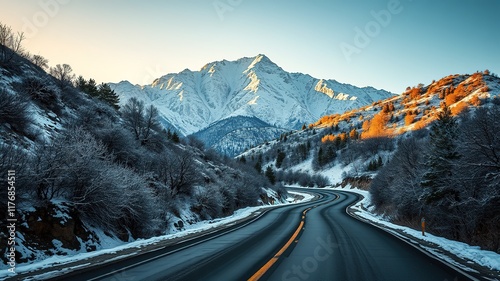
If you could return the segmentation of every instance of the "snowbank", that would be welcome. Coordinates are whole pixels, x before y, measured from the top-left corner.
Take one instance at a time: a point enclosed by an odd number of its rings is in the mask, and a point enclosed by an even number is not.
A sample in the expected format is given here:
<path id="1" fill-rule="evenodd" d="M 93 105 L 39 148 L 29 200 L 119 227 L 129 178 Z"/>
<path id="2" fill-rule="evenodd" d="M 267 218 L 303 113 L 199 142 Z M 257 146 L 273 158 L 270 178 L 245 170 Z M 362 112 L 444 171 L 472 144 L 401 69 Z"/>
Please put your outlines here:
<path id="1" fill-rule="evenodd" d="M 412 243 L 422 243 L 418 241 L 424 241 L 435 245 L 439 248 L 469 262 L 472 262 L 493 270 L 500 271 L 500 254 L 491 251 L 481 250 L 480 247 L 469 245 L 465 243 L 451 240 L 426 233 L 426 236 L 422 236 L 421 232 L 410 228 L 394 224 L 389 222 L 381 216 L 373 213 L 371 203 L 371 197 L 368 191 L 356 189 L 348 189 L 334 188 L 332 189 L 357 193 L 365 197 L 351 208 L 356 210 L 356 215 L 375 223 L 383 226 L 391 231 L 394 235 L 403 236 L 398 232 L 402 232 L 407 237 L 413 237 Z M 474 270 L 456 262 L 451 258 L 442 252 L 436 250 L 436 247 L 429 247 L 422 244 L 422 247 L 435 256 L 448 262 L 453 265 L 469 272 Z"/>
<path id="2" fill-rule="evenodd" d="M 63 270 L 54 271 L 35 276 L 24 280 L 42 280 L 49 279 L 74 270 L 89 264 L 84 262 L 84 260 L 98 256 L 108 254 L 115 254 L 124 250 L 129 250 L 128 255 L 119 255 L 114 260 L 124 258 L 131 255 L 137 254 L 141 248 L 167 240 L 184 237 L 234 223 L 269 208 L 281 205 L 285 205 L 296 204 L 310 201 L 314 198 L 311 194 L 293 191 L 288 192 L 294 196 L 285 203 L 280 203 L 273 205 L 269 205 L 245 208 L 235 211 L 233 215 L 223 218 L 203 221 L 190 225 L 186 225 L 184 230 L 176 233 L 145 239 L 139 239 L 129 243 L 125 243 L 115 238 L 116 242 L 110 238 L 106 241 L 106 245 L 110 246 L 111 248 L 99 250 L 93 252 L 77 253 L 67 253 L 74 255 L 68 256 L 55 255 L 47 258 L 42 261 L 29 264 L 18 264 L 16 267 L 16 273 L 12 274 L 5 270 L 0 270 L 0 280 L 10 277 L 14 277 L 18 274 L 33 272 L 59 265 L 68 264 L 76 262 L 83 262 L 75 266 L 68 267 Z M 296 196 L 300 197 L 300 200 L 295 200 Z"/>

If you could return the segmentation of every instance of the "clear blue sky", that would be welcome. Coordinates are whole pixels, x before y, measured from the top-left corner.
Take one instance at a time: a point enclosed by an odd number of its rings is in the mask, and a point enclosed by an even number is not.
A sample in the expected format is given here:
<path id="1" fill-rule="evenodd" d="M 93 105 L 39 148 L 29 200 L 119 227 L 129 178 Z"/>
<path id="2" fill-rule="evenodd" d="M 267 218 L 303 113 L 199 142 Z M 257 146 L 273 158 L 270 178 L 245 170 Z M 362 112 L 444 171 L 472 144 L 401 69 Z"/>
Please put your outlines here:
<path id="1" fill-rule="evenodd" d="M 126 80 L 140 84 L 151 83 L 153 79 L 170 72 L 179 72 L 186 68 L 197 71 L 208 62 L 224 59 L 230 60 L 264 54 L 287 71 L 306 73 L 318 78 L 331 79 L 360 86 L 372 86 L 400 93 L 408 86 L 431 82 L 449 74 L 466 73 L 487 69 L 495 73 L 500 72 L 500 1 L 406 0 L 349 1 L 345 0 L 162 0 L 137 1 L 125 0 L 0 0 L 0 21 L 25 32 L 28 38 L 25 44 L 31 53 L 40 54 L 49 59 L 49 64 L 67 63 L 72 66 L 76 74 L 102 82 L 115 82 Z"/>

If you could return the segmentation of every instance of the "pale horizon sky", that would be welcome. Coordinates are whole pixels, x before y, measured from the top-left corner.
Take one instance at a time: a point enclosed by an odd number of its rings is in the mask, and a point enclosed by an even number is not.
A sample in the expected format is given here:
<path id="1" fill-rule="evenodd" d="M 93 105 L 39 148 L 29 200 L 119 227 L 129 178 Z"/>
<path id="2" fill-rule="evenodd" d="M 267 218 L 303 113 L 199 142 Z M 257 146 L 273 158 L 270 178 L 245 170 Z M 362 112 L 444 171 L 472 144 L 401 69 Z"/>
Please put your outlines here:
<path id="1" fill-rule="evenodd" d="M 92 78 L 99 82 L 116 82 L 128 80 L 135 84 L 147 84 L 164 74 L 180 72 L 185 69 L 198 70 L 207 63 L 224 59 L 231 60 L 264 54 L 286 71 L 307 73 L 316 78 L 331 79 L 361 87 L 368 86 L 400 93 L 407 87 L 422 83 L 427 84 L 450 74 L 471 73 L 488 69 L 495 73 L 500 72 L 500 34 L 498 30 L 500 26 L 500 1 L 406 0 L 349 1 L 343 0 L 320 1 L 316 0 L 152 0 L 148 1 L 128 0 L 0 0 L 0 21 L 18 31 L 23 31 L 28 38 L 23 45 L 33 54 L 39 54 L 47 58 L 51 66 L 64 63 L 71 65 L 76 75 Z"/>

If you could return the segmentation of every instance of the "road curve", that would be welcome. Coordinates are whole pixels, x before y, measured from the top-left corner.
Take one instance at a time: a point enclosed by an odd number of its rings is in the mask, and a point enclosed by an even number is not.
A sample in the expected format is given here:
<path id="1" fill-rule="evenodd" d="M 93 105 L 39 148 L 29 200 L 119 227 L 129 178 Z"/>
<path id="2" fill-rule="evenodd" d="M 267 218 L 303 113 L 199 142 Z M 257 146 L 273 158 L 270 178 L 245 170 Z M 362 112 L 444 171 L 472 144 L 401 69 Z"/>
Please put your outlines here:
<path id="1" fill-rule="evenodd" d="M 358 199 L 356 194 L 345 192 L 334 192 L 339 195 L 338 200 L 330 204 L 318 206 L 308 212 L 304 231 L 290 255 L 282 258 L 280 264 L 273 271 L 266 276 L 266 280 L 296 281 L 303 280 L 402 280 L 434 280 L 438 281 L 453 280 L 470 280 L 469 278 L 438 261 L 388 233 L 382 230 L 353 218 L 346 214 L 346 208 Z"/>
<path id="2" fill-rule="evenodd" d="M 357 195 L 346 192 L 315 190 L 321 198 L 316 201 L 273 209 L 267 212 L 257 220 L 234 228 L 229 231 L 162 249 L 149 254 L 133 257 L 105 266 L 98 266 L 91 270 L 84 270 L 57 280 L 134 280 L 254 280 L 278 280 L 289 281 L 312 280 L 447 280 L 470 280 L 465 276 L 384 231 L 350 217 L 345 211 L 346 207 L 357 200 Z"/>

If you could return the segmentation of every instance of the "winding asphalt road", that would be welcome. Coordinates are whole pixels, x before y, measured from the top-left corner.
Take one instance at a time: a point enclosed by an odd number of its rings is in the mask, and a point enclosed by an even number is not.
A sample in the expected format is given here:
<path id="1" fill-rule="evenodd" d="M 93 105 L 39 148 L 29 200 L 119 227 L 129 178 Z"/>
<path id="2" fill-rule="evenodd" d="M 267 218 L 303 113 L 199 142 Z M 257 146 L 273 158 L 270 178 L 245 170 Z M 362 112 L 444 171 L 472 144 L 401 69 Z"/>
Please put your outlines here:
<path id="1" fill-rule="evenodd" d="M 357 195 L 346 192 L 321 190 L 315 191 L 321 199 L 311 202 L 271 209 L 256 220 L 242 224 L 221 232 L 156 251 L 147 255 L 132 257 L 108 266 L 97 266 L 93 269 L 79 272 L 57 280 L 114 280 L 119 281 L 152 280 L 216 280 L 220 281 L 241 280 L 278 280 L 289 281 L 312 280 L 432 280 L 441 281 L 470 280 L 469 278 L 384 231 L 349 216 L 346 212 L 346 207 L 357 201 Z"/>

